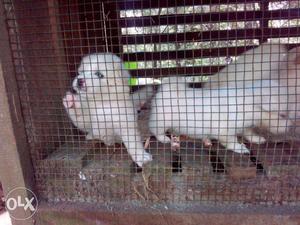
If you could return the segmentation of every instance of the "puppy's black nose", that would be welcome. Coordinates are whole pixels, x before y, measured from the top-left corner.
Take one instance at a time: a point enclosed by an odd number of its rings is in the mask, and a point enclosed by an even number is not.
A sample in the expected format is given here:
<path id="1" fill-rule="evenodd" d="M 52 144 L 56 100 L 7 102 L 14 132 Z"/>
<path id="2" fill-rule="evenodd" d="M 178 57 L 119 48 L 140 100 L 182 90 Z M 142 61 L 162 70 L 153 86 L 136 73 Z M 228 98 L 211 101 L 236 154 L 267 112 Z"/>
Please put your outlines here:
<path id="1" fill-rule="evenodd" d="M 81 78 L 77 80 L 77 86 L 80 88 L 84 87 L 85 81 L 83 78 Z"/>

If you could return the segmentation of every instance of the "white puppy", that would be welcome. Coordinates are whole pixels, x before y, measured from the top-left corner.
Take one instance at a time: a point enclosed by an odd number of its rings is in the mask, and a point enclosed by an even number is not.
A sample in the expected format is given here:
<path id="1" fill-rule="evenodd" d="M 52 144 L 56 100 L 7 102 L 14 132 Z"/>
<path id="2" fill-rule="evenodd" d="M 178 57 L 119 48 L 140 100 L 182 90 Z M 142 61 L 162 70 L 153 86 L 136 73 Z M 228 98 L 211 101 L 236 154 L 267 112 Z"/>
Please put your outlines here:
<path id="1" fill-rule="evenodd" d="M 238 144 L 237 135 L 243 134 L 246 138 L 250 136 L 252 140 L 260 140 L 260 137 L 252 137 L 253 133 L 249 130 L 254 126 L 267 127 L 271 133 L 284 133 L 291 125 L 290 121 L 280 116 L 280 113 L 287 111 L 286 99 L 282 99 L 283 104 L 280 104 L 278 93 L 282 93 L 282 98 L 286 92 L 285 88 L 279 86 L 278 82 L 269 80 L 257 81 L 249 88 L 233 89 L 228 88 L 212 89 L 197 89 L 189 88 L 185 83 L 184 79 L 171 77 L 173 78 L 165 78 L 158 92 L 152 101 L 152 106 L 149 125 L 150 130 L 160 142 L 167 143 L 171 141 L 165 134 L 166 130 L 170 130 L 176 134 L 181 135 L 186 135 L 192 138 L 202 138 L 200 139 L 212 138 L 217 139 L 228 149 L 238 153 L 250 153 L 244 144 Z"/>
<path id="2" fill-rule="evenodd" d="M 80 108 L 77 115 L 81 115 L 81 119 L 77 120 L 76 108 L 70 116 L 73 121 L 77 121 L 75 124 L 81 129 L 88 132 L 87 139 L 93 139 L 98 138 L 108 145 L 122 141 L 126 147 L 128 152 L 134 161 L 141 167 L 144 163 L 152 160 L 152 156 L 144 150 L 139 130 L 137 128 L 137 116 L 133 101 L 133 97 L 130 95 L 128 83 L 129 73 L 125 68 L 120 58 L 110 53 L 101 53 L 84 56 L 78 70 L 78 75 L 73 82 L 73 88 L 77 91 L 76 99 L 80 101 Z M 68 101 L 64 101 L 64 105 L 69 107 Z M 71 97 L 67 97 L 66 100 Z"/>
<path id="3" fill-rule="evenodd" d="M 99 139 L 103 141 L 101 136 L 97 136 L 92 134 L 91 118 L 89 106 L 86 98 L 82 98 L 79 94 L 68 91 L 63 99 L 63 104 L 66 111 L 73 124 L 80 130 L 87 134 L 86 139 Z M 136 91 L 130 95 L 134 104 L 135 109 L 138 111 L 140 110 L 142 106 L 152 98 L 154 93 L 154 88 L 151 86 L 146 86 Z M 113 145 L 111 144 L 122 142 L 120 139 L 115 139 L 115 137 L 111 137 L 110 140 L 105 142 L 108 145 Z M 79 79 L 76 77 L 73 82 L 73 84 L 76 84 L 75 80 Z M 72 89 L 78 89 L 77 86 Z"/>
<path id="4" fill-rule="evenodd" d="M 268 43 L 266 42 L 255 48 L 249 50 L 238 56 L 238 60 L 230 64 L 224 68 L 218 73 L 216 75 L 210 76 L 207 82 L 203 84 L 203 88 L 224 88 L 228 87 L 237 88 L 242 88 L 248 86 L 250 87 L 254 83 L 259 80 L 270 79 L 274 79 L 278 80 L 280 75 L 281 71 L 286 71 L 286 63 L 285 63 L 288 52 L 286 45 L 284 45 L 277 43 Z M 256 139 L 254 132 L 250 129 L 246 131 L 249 139 L 252 133 L 253 137 L 250 139 Z M 290 111 L 295 112 L 292 104 L 289 104 Z M 265 141 L 265 139 L 261 138 L 261 143 Z M 284 87 L 284 84 L 280 85 Z M 281 97 L 284 98 L 282 94 Z M 290 102 L 293 100 L 289 100 Z"/>
<path id="5" fill-rule="evenodd" d="M 241 54 L 235 62 L 228 65 L 215 75 L 209 76 L 208 81 L 202 85 L 207 88 L 227 87 L 236 87 L 238 88 L 250 85 L 257 80 L 270 79 L 278 76 L 279 68 L 283 59 L 287 54 L 287 50 L 286 46 L 276 43 L 264 43 L 259 46 L 253 49 L 251 49 Z"/>

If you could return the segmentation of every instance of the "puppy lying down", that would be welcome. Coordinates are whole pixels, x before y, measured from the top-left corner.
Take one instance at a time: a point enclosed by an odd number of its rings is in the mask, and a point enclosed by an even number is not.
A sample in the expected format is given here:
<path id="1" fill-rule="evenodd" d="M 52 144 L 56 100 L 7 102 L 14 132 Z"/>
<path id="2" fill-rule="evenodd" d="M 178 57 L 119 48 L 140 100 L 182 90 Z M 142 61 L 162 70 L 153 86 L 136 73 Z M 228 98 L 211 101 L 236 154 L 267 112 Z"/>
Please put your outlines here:
<path id="1" fill-rule="evenodd" d="M 149 123 L 150 130 L 161 143 L 170 143 L 170 139 L 164 134 L 168 130 L 178 135 L 185 135 L 194 138 L 199 138 L 203 140 L 210 139 L 216 139 L 229 150 L 239 153 L 249 153 L 249 149 L 243 144 L 240 144 L 237 139 L 237 135 L 241 135 L 253 142 L 261 142 L 264 138 L 257 136 L 253 136 L 252 127 L 261 126 L 265 127 L 272 133 L 285 133 L 287 129 L 291 126 L 291 121 L 285 118 L 281 117 L 280 113 L 287 111 L 287 91 L 285 87 L 280 87 L 277 81 L 267 80 L 257 81 L 250 86 L 238 89 L 225 88 L 215 89 L 195 89 L 188 87 L 185 83 L 184 79 L 177 77 L 171 77 L 163 80 L 158 92 L 153 99 Z"/>
<path id="2" fill-rule="evenodd" d="M 86 139 L 99 139 L 108 145 L 118 142 L 123 142 L 126 147 L 128 152 L 134 161 L 140 166 L 147 162 L 152 160 L 152 156 L 144 150 L 140 133 L 137 127 L 137 116 L 136 107 L 151 94 L 147 94 L 148 89 L 139 94 L 131 95 L 129 90 L 128 81 L 130 76 L 119 57 L 110 53 L 101 53 L 84 56 L 78 69 L 78 75 L 73 82 L 73 88 L 78 94 L 67 93 L 63 101 L 64 105 L 67 110 L 68 114 L 75 126 L 87 133 Z"/>

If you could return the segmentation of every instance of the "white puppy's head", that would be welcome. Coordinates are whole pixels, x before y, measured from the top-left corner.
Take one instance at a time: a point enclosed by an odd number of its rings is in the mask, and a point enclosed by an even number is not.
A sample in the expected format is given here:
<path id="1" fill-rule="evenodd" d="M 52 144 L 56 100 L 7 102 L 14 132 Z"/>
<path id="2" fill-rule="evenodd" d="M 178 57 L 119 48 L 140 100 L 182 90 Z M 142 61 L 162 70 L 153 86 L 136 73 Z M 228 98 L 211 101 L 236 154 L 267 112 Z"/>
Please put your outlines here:
<path id="1" fill-rule="evenodd" d="M 74 90 L 81 94 L 101 94 L 120 93 L 124 92 L 129 93 L 128 80 L 130 76 L 128 71 L 124 67 L 123 63 L 119 57 L 111 53 L 100 53 L 88 55 L 82 58 L 80 65 L 78 69 L 78 76 L 74 80 L 72 85 Z"/>

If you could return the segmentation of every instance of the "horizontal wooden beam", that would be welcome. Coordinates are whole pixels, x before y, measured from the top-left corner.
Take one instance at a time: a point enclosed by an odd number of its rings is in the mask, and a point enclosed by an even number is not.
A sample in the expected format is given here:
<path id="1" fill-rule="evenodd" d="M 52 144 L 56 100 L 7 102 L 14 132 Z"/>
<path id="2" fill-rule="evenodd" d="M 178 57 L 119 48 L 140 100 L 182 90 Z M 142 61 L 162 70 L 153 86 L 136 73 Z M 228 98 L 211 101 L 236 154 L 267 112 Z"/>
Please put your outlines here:
<path id="1" fill-rule="evenodd" d="M 151 26 L 164 25 L 185 24 L 202 23 L 232 21 L 255 21 L 264 19 L 265 20 L 272 20 L 281 19 L 279 20 L 287 19 L 291 19 L 300 18 L 300 13 L 299 9 L 288 9 L 288 10 L 262 11 L 251 11 L 229 12 L 219 12 L 200 14 L 188 14 L 166 15 L 147 16 L 141 17 L 135 17 L 121 18 L 119 22 L 121 27 L 134 27 Z"/>
<path id="2" fill-rule="evenodd" d="M 206 224 L 215 225 L 226 224 L 237 225 L 244 221 L 243 224 L 272 224 L 276 225 L 283 224 L 287 225 L 300 223 L 300 208 L 289 203 L 282 205 L 272 205 L 271 207 L 261 204 L 257 204 L 253 199 L 254 204 L 234 204 L 227 203 L 222 205 L 221 203 L 215 204 L 211 203 L 191 201 L 187 204 L 171 204 L 168 210 L 163 209 L 163 205 L 158 203 L 147 203 L 147 207 L 141 204 L 136 204 L 136 206 L 129 201 L 125 203 L 120 201 L 116 204 L 107 203 L 107 207 L 101 206 L 104 204 L 98 204 L 96 207 L 95 204 L 61 202 L 58 204 L 42 202 L 37 213 L 36 220 L 36 224 L 50 225 L 51 224 L 75 224 L 79 225 L 86 224 L 101 224 L 136 225 L 145 224 L 149 225 L 166 224 L 186 224 L 191 225 Z M 290 196 L 292 201 L 298 198 Z M 212 198 L 211 202 L 216 198 Z M 219 221 L 227 221 L 223 223 Z"/>
<path id="3" fill-rule="evenodd" d="M 281 38 L 286 37 L 299 36 L 300 32 L 300 27 L 295 27 L 291 28 L 277 28 L 255 29 L 247 29 L 225 30 L 220 31 L 216 30 L 215 31 L 195 32 L 175 33 L 167 34 L 148 34 L 128 35 L 124 35 L 120 38 L 121 40 L 121 44 L 135 44 L 158 43 L 179 42 L 206 41 L 210 41 L 233 40 L 254 39 L 261 38 L 263 34 L 263 36 L 267 38 Z"/>
<path id="4" fill-rule="evenodd" d="M 162 77 L 175 75 L 190 76 L 194 76 L 211 75 L 216 73 L 225 66 L 204 66 L 202 67 L 186 67 L 166 68 L 155 68 L 147 69 L 131 70 L 130 73 L 133 77 L 145 77 L 158 78 Z"/>
<path id="5" fill-rule="evenodd" d="M 207 49 L 183 50 L 181 51 L 177 51 L 155 52 L 143 52 L 124 54 L 123 56 L 123 60 L 126 61 L 143 61 L 162 60 L 179 59 L 200 58 L 216 57 L 229 56 L 233 56 L 238 55 L 249 49 L 253 48 L 255 46 L 243 46 L 241 47 L 217 48 Z"/>
<path id="6" fill-rule="evenodd" d="M 115 4 L 120 10 L 137 9 L 157 8 L 166 7 L 190 6 L 202 5 L 223 4 L 233 4 L 250 3 L 261 2 L 261 0 L 248 0 L 243 2 L 238 0 L 175 0 L 154 1 L 144 0 L 122 0 L 114 1 L 110 2 L 110 0 L 106 1 L 110 4 Z"/>

